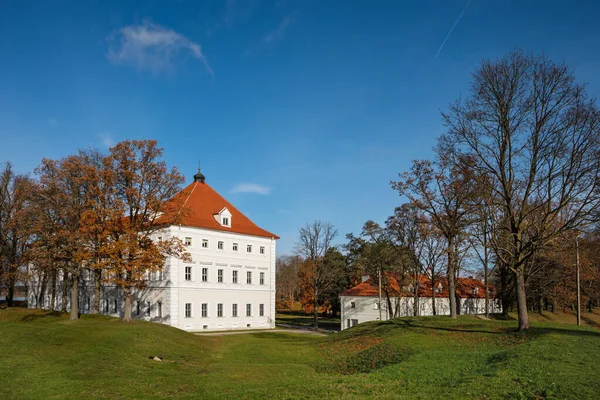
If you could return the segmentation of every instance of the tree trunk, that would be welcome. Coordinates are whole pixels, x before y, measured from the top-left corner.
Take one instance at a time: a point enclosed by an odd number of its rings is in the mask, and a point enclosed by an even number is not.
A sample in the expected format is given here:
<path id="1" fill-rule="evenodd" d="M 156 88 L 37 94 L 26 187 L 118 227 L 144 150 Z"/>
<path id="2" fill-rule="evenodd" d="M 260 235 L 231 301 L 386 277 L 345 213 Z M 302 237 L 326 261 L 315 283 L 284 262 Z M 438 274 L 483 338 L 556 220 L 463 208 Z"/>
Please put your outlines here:
<path id="1" fill-rule="evenodd" d="M 315 328 L 318 328 L 318 291 L 316 286 L 315 284 L 314 291 L 314 320 L 313 324 Z"/>
<path id="2" fill-rule="evenodd" d="M 415 280 L 413 288 L 413 315 L 418 317 L 419 313 L 419 301 L 418 292 L 419 286 L 418 277 L 418 273 L 415 273 Z"/>
<path id="3" fill-rule="evenodd" d="M 132 313 L 133 297 L 133 293 L 131 287 L 123 286 L 123 295 L 124 299 L 123 312 L 123 321 L 126 322 L 132 322 Z"/>
<path id="4" fill-rule="evenodd" d="M 455 269 L 455 249 L 454 247 L 453 238 L 448 238 L 448 273 L 447 271 L 448 279 L 448 283 L 450 312 L 450 316 L 453 320 L 457 318 L 456 290 Z"/>
<path id="5" fill-rule="evenodd" d="M 53 270 L 51 279 L 51 283 L 52 287 L 51 288 L 50 308 L 53 312 L 55 310 L 56 302 L 56 293 L 57 275 L 57 271 Z"/>
<path id="6" fill-rule="evenodd" d="M 489 320 L 489 297 L 488 276 L 488 252 L 487 248 L 484 248 L 484 274 L 485 296 L 485 318 Z M 487 242 L 484 242 L 484 245 L 487 246 Z"/>
<path id="7" fill-rule="evenodd" d="M 61 312 L 67 312 L 68 292 L 68 281 L 69 281 L 68 277 L 68 273 L 65 271 L 63 271 L 62 288 Z"/>
<path id="8" fill-rule="evenodd" d="M 100 303 L 101 281 L 101 274 L 102 270 L 96 269 L 94 271 L 94 301 L 93 305 L 92 314 L 99 314 L 100 310 Z"/>
<path id="9" fill-rule="evenodd" d="M 45 300 L 45 295 L 47 283 L 47 274 L 43 272 L 41 280 L 40 291 L 38 295 L 38 308 L 42 309 L 44 308 Z"/>
<path id="10" fill-rule="evenodd" d="M 431 280 L 432 300 L 432 312 L 435 317 L 437 315 L 436 310 L 435 284 L 434 277 L 434 272 L 432 268 L 431 275 Z"/>
<path id="11" fill-rule="evenodd" d="M 530 327 L 528 316 L 526 297 L 525 284 L 524 273 L 520 269 L 515 272 L 515 282 L 517 298 L 518 324 L 518 331 L 523 331 L 529 329 Z"/>
<path id="12" fill-rule="evenodd" d="M 79 319 L 79 272 L 72 274 L 71 291 L 71 299 L 70 316 L 70 320 L 75 320 Z"/>
<path id="13" fill-rule="evenodd" d="M 14 292 L 15 283 L 13 278 L 9 278 L 7 295 L 6 298 L 8 308 L 13 306 Z"/>

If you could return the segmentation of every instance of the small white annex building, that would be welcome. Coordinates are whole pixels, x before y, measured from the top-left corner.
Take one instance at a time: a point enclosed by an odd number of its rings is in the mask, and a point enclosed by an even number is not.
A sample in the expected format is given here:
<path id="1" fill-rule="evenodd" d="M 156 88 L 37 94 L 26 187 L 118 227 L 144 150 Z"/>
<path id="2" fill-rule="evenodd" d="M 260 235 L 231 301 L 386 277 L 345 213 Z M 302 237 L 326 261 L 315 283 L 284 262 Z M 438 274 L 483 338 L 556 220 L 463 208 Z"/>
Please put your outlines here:
<path id="1" fill-rule="evenodd" d="M 172 257 L 167 259 L 162 272 L 149 274 L 146 288 L 136 291 L 132 314 L 134 318 L 163 323 L 188 331 L 250 329 L 269 329 L 275 327 L 275 281 L 276 241 L 279 237 L 259 227 L 233 206 L 206 183 L 204 175 L 199 172 L 194 177 L 194 181 L 173 198 L 173 203 L 182 204 L 185 211 L 179 225 L 172 225 L 157 233 L 154 239 L 158 241 L 176 237 L 186 244 L 193 261 L 187 263 Z M 101 289 L 100 312 L 107 315 L 122 316 L 123 298 L 119 287 L 105 286 Z M 89 313 L 93 304 L 93 282 L 91 274 L 84 274 L 80 289 L 80 309 L 82 313 Z M 43 304 L 37 304 L 35 283 L 30 289 L 28 302 L 30 307 L 49 307 L 49 293 L 46 297 Z M 60 295 L 56 307 L 60 307 Z"/>
<path id="2" fill-rule="evenodd" d="M 346 329 L 363 322 L 390 319 L 392 315 L 396 317 L 414 316 L 414 281 L 405 285 L 399 284 L 397 280 L 390 277 L 387 281 L 386 289 L 382 290 L 381 305 L 379 299 L 379 290 L 378 283 L 368 278 L 354 287 L 345 291 L 340 295 L 341 303 L 341 330 Z M 419 274 L 418 279 L 418 305 L 417 312 L 419 316 L 433 316 L 433 303 L 435 299 L 436 315 L 450 315 L 450 309 L 447 286 L 447 282 L 444 278 L 434 281 L 434 289 L 432 290 L 431 279 L 426 275 Z M 457 306 L 458 314 L 485 314 L 485 287 L 482 281 L 470 278 L 457 278 L 456 284 Z M 501 312 L 501 302 L 495 298 L 494 288 L 489 286 L 489 313 L 496 313 Z"/>

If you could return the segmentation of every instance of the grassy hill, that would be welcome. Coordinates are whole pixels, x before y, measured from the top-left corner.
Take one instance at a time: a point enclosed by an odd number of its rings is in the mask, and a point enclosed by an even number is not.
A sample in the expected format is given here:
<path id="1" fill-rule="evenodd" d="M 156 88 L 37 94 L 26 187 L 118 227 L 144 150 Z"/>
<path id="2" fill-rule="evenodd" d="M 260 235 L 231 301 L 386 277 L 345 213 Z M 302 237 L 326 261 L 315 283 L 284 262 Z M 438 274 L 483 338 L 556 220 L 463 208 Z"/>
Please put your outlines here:
<path id="1" fill-rule="evenodd" d="M 485 321 L 465 316 L 453 321 L 448 318 L 409 318 L 377 323 L 368 323 L 325 337 L 289 333 L 257 332 L 242 335 L 198 336 L 160 325 L 141 322 L 126 324 L 110 317 L 90 316 L 71 322 L 62 314 L 22 309 L 0 310 L 0 398 L 13 399 L 104 398 L 340 398 L 489 398 L 600 398 L 600 331 L 594 328 L 537 322 L 527 334 L 513 332 L 515 321 Z M 151 361 L 150 356 L 164 357 L 162 362 Z"/>

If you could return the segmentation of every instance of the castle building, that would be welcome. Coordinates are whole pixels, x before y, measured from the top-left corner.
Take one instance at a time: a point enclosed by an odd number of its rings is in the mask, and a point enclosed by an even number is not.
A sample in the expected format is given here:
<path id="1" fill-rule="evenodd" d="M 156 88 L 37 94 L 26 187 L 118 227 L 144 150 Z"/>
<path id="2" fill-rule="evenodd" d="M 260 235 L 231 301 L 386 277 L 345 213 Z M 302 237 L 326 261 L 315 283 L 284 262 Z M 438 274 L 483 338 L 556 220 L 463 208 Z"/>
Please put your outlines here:
<path id="1" fill-rule="evenodd" d="M 155 234 L 154 240 L 158 241 L 178 237 L 187 247 L 187 251 L 191 256 L 191 262 L 186 262 L 174 257 L 167 257 L 163 271 L 149 274 L 145 288 L 136 290 L 132 313 L 133 318 L 157 322 L 190 331 L 250 329 L 270 329 L 275 327 L 275 289 L 276 241 L 279 237 L 259 227 L 207 184 L 204 175 L 199 172 L 194 176 L 194 181 L 172 199 L 172 203 L 182 205 L 182 216 L 176 225 L 169 225 Z M 123 297 L 119 286 L 104 286 L 101 291 L 100 314 L 122 316 Z M 80 309 L 82 313 L 89 313 L 93 304 L 93 283 L 91 274 L 84 274 L 80 290 Z M 29 306 L 46 308 L 49 304 L 37 304 L 35 285 L 29 292 Z M 59 297 L 55 308 L 60 307 Z"/>

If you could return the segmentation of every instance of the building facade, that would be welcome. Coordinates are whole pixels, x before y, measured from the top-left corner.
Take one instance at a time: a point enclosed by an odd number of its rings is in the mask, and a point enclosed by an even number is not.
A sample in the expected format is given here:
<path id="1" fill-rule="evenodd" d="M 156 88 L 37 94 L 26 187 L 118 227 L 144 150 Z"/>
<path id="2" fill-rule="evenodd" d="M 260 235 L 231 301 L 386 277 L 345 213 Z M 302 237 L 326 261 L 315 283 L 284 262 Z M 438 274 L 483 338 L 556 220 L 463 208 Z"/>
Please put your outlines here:
<path id="1" fill-rule="evenodd" d="M 191 256 L 191 263 L 173 257 L 168 257 L 162 271 L 148 274 L 145 288 L 134 291 L 133 318 L 163 323 L 188 331 L 251 329 L 269 329 L 275 327 L 275 269 L 277 236 L 259 227 L 228 202 L 205 182 L 205 178 L 200 172 L 194 176 L 194 182 L 185 188 L 167 204 L 175 205 L 171 212 L 183 213 L 177 225 L 170 225 L 153 235 L 156 241 L 178 238 L 187 246 L 187 251 Z M 101 288 L 100 313 L 115 316 L 123 316 L 123 297 L 120 287 L 108 285 Z M 93 274 L 89 271 L 82 276 L 80 291 L 80 309 L 82 313 L 90 313 L 94 303 Z M 33 279 L 30 286 L 28 303 L 30 307 L 49 308 L 52 293 L 46 289 L 40 299 L 41 283 Z M 69 302 L 69 296 L 62 296 L 64 289 L 59 279 L 56 290 L 60 295 L 54 294 L 54 309 L 61 309 L 63 301 Z"/>
<path id="2" fill-rule="evenodd" d="M 363 322 L 389 319 L 393 316 L 398 317 L 415 316 L 415 310 L 414 281 L 405 286 L 398 284 L 397 280 L 390 278 L 388 282 L 388 295 L 382 294 L 380 305 L 378 283 L 368 279 L 341 294 L 341 331 Z M 417 316 L 433 316 L 433 302 L 435 301 L 435 315 L 450 315 L 450 308 L 446 279 L 441 279 L 432 287 L 430 278 L 425 275 L 419 275 L 418 279 Z M 482 281 L 470 278 L 456 278 L 457 314 L 485 314 L 485 287 Z M 489 286 L 489 313 L 498 313 L 502 311 L 501 302 L 495 298 L 494 288 Z"/>

